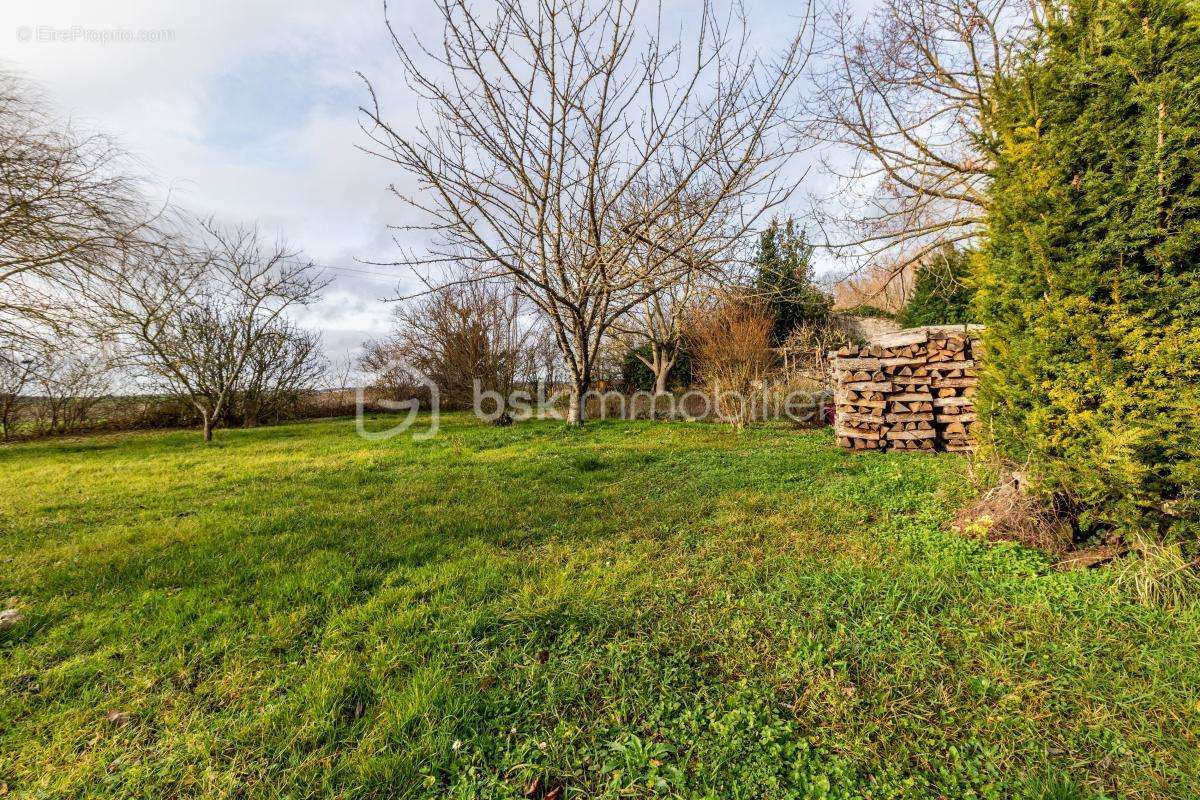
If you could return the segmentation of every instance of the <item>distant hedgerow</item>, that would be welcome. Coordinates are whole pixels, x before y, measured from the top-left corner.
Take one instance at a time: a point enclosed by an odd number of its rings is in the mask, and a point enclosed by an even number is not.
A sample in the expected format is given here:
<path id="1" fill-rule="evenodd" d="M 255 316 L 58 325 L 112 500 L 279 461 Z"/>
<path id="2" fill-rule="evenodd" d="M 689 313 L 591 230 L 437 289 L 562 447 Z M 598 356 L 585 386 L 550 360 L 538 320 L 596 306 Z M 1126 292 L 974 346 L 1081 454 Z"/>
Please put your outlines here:
<path id="1" fill-rule="evenodd" d="M 1144 533 L 1196 543 L 1200 526 L 1200 172 L 1200 12 L 1185 0 L 1073 0 L 1045 26 L 1022 64 L 995 88 L 995 127 L 999 140 L 987 239 L 977 261 L 978 311 L 988 326 L 980 410 L 991 423 L 1001 453 L 1027 465 L 1036 484 L 1077 510 L 1082 533 Z"/>

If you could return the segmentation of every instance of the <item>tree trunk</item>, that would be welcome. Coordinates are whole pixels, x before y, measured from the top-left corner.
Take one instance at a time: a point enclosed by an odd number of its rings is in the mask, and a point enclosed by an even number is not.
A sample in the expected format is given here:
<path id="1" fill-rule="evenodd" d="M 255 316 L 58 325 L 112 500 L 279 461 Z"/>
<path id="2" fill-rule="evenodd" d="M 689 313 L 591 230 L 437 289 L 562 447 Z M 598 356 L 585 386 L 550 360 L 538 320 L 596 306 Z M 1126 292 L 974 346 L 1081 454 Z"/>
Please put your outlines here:
<path id="1" fill-rule="evenodd" d="M 577 426 L 581 426 L 584 422 L 586 410 L 585 407 L 584 396 L 588 390 L 587 384 L 582 380 L 576 379 L 573 384 L 572 391 L 569 400 L 567 420 L 567 424 Z"/>
<path id="2" fill-rule="evenodd" d="M 251 400 L 246 402 L 244 406 L 243 425 L 244 428 L 253 428 L 259 426 L 259 418 L 260 406 L 257 401 Z"/>
<path id="3" fill-rule="evenodd" d="M 203 436 L 203 441 L 206 443 L 210 443 L 213 437 L 212 420 L 209 414 L 206 413 L 202 414 Z"/>
<path id="4" fill-rule="evenodd" d="M 569 364 L 572 381 L 572 391 L 569 401 L 567 421 L 567 425 L 580 426 L 584 423 L 586 416 L 586 406 L 585 397 L 590 389 L 591 379 L 591 354 L 588 332 L 577 327 L 574 332 L 574 346 L 577 361 Z"/>
<path id="5" fill-rule="evenodd" d="M 667 346 L 657 345 L 655 349 L 653 370 L 655 374 L 655 395 L 668 394 L 668 384 L 670 373 L 675 361 L 674 355 L 669 352 Z"/>

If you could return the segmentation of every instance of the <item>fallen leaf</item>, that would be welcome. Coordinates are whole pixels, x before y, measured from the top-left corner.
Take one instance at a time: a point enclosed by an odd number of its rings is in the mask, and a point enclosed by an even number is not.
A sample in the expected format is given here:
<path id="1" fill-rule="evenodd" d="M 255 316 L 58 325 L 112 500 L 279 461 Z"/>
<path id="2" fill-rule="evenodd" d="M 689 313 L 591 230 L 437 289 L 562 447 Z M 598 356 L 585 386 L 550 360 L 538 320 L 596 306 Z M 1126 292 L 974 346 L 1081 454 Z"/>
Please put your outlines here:
<path id="1" fill-rule="evenodd" d="M 128 724 L 131 720 L 131 715 L 126 712 L 121 712 L 114 710 L 109 710 L 106 714 L 107 721 L 118 727 L 122 727 Z"/>

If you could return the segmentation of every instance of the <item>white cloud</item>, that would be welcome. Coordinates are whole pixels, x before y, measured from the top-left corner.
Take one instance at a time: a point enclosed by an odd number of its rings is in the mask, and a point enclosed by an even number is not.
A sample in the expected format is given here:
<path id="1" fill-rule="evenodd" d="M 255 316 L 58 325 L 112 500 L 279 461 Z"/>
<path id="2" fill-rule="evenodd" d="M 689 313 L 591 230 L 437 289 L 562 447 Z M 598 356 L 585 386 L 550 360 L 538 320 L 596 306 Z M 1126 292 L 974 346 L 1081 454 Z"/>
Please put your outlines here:
<path id="1" fill-rule="evenodd" d="M 405 180 L 389 164 L 361 153 L 357 106 L 368 98 L 356 71 L 369 75 L 394 119 L 412 107 L 384 26 L 382 3 L 371 0 L 332 2 L 328 0 L 81 0 L 4 0 L 0 13 L 1 58 L 40 86 L 53 104 L 76 122 L 116 136 L 156 179 L 158 189 L 196 212 L 239 221 L 256 221 L 279 232 L 321 263 L 385 272 L 385 267 L 362 267 L 355 259 L 381 261 L 396 257 L 387 225 L 401 223 L 412 213 L 387 192 L 388 184 Z M 324 331 L 331 350 L 342 351 L 386 329 L 391 308 L 377 301 L 409 277 L 397 269 L 396 280 L 342 271 L 320 306 L 301 312 L 297 318 Z M 390 14 L 397 31 L 439 35 L 425 0 L 391 3 Z M 67 36 L 115 30 L 168 32 L 164 41 L 142 42 L 37 41 L 43 30 Z M 791 3 L 761 0 L 755 20 L 794 22 Z M 672 0 L 668 10 L 685 17 L 692 0 Z M 18 41 L 24 28 L 33 41 Z"/>

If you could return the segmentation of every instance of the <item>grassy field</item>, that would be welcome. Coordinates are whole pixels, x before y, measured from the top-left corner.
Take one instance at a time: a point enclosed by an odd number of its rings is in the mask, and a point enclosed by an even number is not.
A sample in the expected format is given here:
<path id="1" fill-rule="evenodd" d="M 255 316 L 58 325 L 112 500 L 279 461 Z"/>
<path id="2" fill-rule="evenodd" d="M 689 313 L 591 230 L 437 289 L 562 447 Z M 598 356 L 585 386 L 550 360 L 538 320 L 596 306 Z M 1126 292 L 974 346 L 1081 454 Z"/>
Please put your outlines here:
<path id="1" fill-rule="evenodd" d="M 763 428 L 740 434 L 712 425 L 604 421 L 574 432 L 548 421 L 495 430 L 458 416 L 431 442 L 366 442 L 346 420 L 220 433 L 210 448 L 187 432 L 137 434 L 0 447 L 0 603 L 13 594 L 25 620 L 0 634 L 0 793 L 13 797 L 325 796 L 372 797 L 1050 798 L 1200 796 L 1200 613 L 1140 607 L 1113 590 L 1111 571 L 1060 573 L 1034 551 L 969 542 L 944 528 L 967 492 L 962 460 L 913 454 L 852 455 L 837 451 L 829 433 Z"/>

